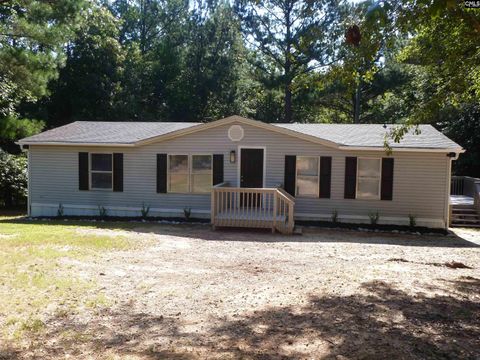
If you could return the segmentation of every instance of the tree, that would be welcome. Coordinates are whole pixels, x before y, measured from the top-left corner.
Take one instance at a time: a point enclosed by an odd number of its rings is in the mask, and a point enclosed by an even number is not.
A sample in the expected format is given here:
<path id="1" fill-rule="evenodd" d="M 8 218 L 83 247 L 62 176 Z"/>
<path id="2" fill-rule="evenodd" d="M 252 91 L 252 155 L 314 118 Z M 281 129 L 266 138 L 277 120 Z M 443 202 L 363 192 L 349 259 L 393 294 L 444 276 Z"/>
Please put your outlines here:
<path id="1" fill-rule="evenodd" d="M 253 60 L 256 67 L 262 71 L 268 79 L 274 78 L 283 89 L 284 95 L 284 121 L 289 122 L 294 121 L 294 106 L 292 102 L 294 82 L 302 75 L 324 67 L 333 63 L 336 59 L 336 51 L 342 31 L 340 24 L 340 15 L 343 9 L 341 0 L 323 0 L 315 1 L 293 0 L 237 0 L 236 9 L 241 19 L 244 32 L 244 39 L 256 52 Z"/>
<path id="2" fill-rule="evenodd" d="M 50 126 L 58 126 L 74 120 L 111 120 L 117 118 L 117 106 L 116 102 L 120 91 L 124 52 L 118 41 L 119 31 L 117 21 L 106 8 L 93 4 L 88 11 L 88 17 L 75 33 L 75 37 L 66 47 L 66 64 L 60 71 L 58 79 L 50 83 L 51 96 L 47 104 Z"/>
<path id="3" fill-rule="evenodd" d="M 30 125 L 27 118 L 18 119 L 18 106 L 23 102 L 34 103 L 48 93 L 47 84 L 57 76 L 58 70 L 64 59 L 62 46 L 72 35 L 80 20 L 80 15 L 86 4 L 83 0 L 64 0 L 50 1 L 28 0 L 8 0 L 2 2 L 0 8 L 0 124 L 0 143 L 10 149 L 17 136 L 30 135 L 30 131 L 37 131 L 41 129 L 41 123 L 33 121 Z"/>
<path id="4" fill-rule="evenodd" d="M 183 105 L 184 110 L 180 109 L 181 117 L 185 118 L 185 109 L 189 112 L 192 118 L 198 120 L 213 120 L 240 112 L 240 105 L 238 101 L 238 85 L 245 54 L 238 23 L 231 7 L 227 2 L 219 2 L 210 6 L 198 0 L 198 6 L 192 13 L 190 24 L 188 45 L 185 56 L 185 68 L 181 80 L 184 84 L 188 84 L 185 93 L 188 97 Z M 179 114 L 172 114 L 177 119 Z"/>
<path id="5" fill-rule="evenodd" d="M 413 119 L 418 122 L 429 122 L 436 117 L 438 111 L 445 106 L 457 106 L 463 103 L 480 101 L 480 64 L 478 60 L 480 49 L 478 45 L 478 39 L 480 35 L 480 14 L 464 9 L 461 5 L 447 6 L 448 2 L 444 2 L 446 6 L 441 11 L 435 8 L 431 10 L 413 7 L 409 7 L 403 10 L 403 17 L 407 19 L 416 17 L 415 35 L 401 51 L 399 56 L 402 61 L 417 67 L 421 67 L 424 74 L 421 86 L 428 95 L 420 99 Z"/>
<path id="6" fill-rule="evenodd" d="M 0 149 L 0 205 L 9 208 L 24 204 L 27 196 L 27 160 L 25 155 L 12 155 Z"/>

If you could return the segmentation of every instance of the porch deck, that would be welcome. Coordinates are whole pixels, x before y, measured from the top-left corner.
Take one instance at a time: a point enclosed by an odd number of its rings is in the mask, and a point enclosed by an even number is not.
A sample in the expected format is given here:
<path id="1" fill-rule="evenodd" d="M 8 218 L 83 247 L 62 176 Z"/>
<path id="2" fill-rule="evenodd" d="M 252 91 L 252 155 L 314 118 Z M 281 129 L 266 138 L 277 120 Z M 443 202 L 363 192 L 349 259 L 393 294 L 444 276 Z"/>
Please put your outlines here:
<path id="1" fill-rule="evenodd" d="M 463 176 L 452 176 L 451 184 L 450 207 L 449 205 L 450 217 L 450 226 L 469 227 L 480 227 L 480 179 Z"/>
<path id="2" fill-rule="evenodd" d="M 462 195 L 450 195 L 450 204 L 453 205 L 464 205 L 473 206 L 474 204 L 474 199 L 472 196 Z"/>
<path id="3" fill-rule="evenodd" d="M 214 186 L 212 193 L 211 220 L 213 226 L 230 227 L 271 228 L 273 232 L 278 231 L 282 233 L 289 234 L 293 233 L 294 223 L 293 217 L 295 200 L 281 188 L 243 188 L 229 187 L 227 182 Z"/>

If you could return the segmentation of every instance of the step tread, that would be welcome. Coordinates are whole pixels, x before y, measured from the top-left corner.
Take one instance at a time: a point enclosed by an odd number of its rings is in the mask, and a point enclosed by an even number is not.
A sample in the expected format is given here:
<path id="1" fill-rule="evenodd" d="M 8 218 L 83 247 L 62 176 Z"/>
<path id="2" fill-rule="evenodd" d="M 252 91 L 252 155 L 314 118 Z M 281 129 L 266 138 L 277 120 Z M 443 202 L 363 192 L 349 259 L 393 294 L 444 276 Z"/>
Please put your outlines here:
<path id="1" fill-rule="evenodd" d="M 474 228 L 480 228 L 480 224 L 451 224 L 451 227 L 457 227 Z"/>
<path id="2" fill-rule="evenodd" d="M 474 219 L 462 218 L 464 219 L 460 218 L 461 219 L 457 218 L 452 218 L 452 222 L 476 222 L 480 223 L 480 219 Z"/>

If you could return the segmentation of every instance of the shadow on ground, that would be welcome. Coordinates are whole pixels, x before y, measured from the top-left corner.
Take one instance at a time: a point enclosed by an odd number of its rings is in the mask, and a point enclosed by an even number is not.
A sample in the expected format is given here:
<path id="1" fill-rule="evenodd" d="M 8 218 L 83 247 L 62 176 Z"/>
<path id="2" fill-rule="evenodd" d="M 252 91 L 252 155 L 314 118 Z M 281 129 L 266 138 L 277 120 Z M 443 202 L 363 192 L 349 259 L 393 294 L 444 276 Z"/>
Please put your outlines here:
<path id="1" fill-rule="evenodd" d="M 462 277 L 457 281 L 443 284 L 461 292 L 460 296 L 443 296 L 427 297 L 420 294 L 411 295 L 384 282 L 374 281 L 363 284 L 364 294 L 348 296 L 320 296 L 312 294 L 307 305 L 258 309 L 251 313 L 240 314 L 234 319 L 211 319 L 206 313 L 202 329 L 193 331 L 184 317 L 180 313 L 173 317 L 134 312 L 132 304 L 126 304 L 114 310 L 104 310 L 88 322 L 80 322 L 74 318 L 54 318 L 47 325 L 49 332 L 43 337 L 32 341 L 31 353 L 47 358 L 64 357 L 66 352 L 74 357 L 82 357 L 94 354 L 110 354 L 150 359 L 184 359 L 207 358 L 265 359 L 335 358 L 339 354 L 350 358 L 379 359 L 451 359 L 455 358 L 476 359 L 480 356 L 480 305 L 477 294 L 480 287 L 480 278 Z M 25 355 L 12 349 L 9 355 L 21 357 Z M 76 334 L 69 339 L 65 334 Z"/>

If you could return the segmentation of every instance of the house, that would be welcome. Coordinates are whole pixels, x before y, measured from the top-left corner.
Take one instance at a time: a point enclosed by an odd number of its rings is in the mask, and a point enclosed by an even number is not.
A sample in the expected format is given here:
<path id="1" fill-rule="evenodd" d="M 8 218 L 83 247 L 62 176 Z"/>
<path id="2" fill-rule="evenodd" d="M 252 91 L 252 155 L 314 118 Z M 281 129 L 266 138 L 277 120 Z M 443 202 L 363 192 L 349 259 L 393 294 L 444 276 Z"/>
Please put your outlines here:
<path id="1" fill-rule="evenodd" d="M 407 134 L 400 143 L 393 143 L 391 155 L 384 150 L 384 139 L 390 127 L 378 124 L 269 124 L 236 116 L 207 123 L 137 122 L 76 122 L 20 140 L 18 144 L 28 151 L 29 173 L 29 196 L 28 209 L 30 216 L 56 216 L 60 203 L 65 215 L 99 215 L 99 208 L 105 208 L 110 216 L 139 216 L 142 206 L 150 206 L 149 216 L 174 217 L 183 216 L 185 209 L 191 209 L 191 217 L 211 218 L 214 225 L 268 227 L 285 232 L 292 231 L 294 220 L 330 220 L 333 213 L 338 213 L 338 221 L 368 223 L 373 213 L 379 213 L 379 223 L 409 225 L 409 216 L 415 216 L 417 225 L 438 228 L 448 227 L 451 162 L 463 151 L 461 147 L 429 125 L 420 125 L 421 134 Z"/>

